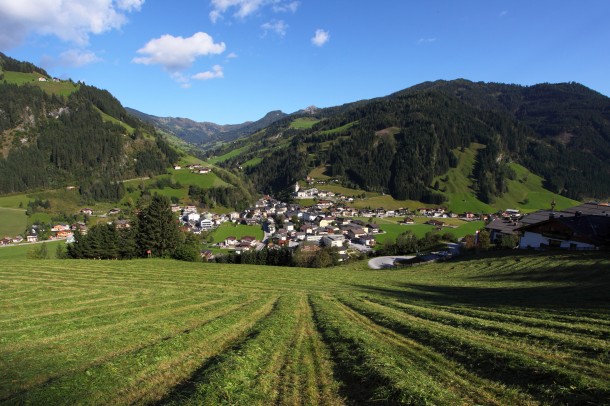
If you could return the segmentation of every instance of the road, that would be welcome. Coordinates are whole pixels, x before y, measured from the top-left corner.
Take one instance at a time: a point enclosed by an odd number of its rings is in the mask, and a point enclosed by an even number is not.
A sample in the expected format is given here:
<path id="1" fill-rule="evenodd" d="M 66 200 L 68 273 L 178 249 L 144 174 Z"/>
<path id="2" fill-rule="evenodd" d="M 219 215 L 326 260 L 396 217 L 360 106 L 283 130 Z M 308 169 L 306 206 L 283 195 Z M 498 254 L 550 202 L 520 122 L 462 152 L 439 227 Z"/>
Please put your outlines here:
<path id="1" fill-rule="evenodd" d="M 394 268 L 394 261 L 398 259 L 405 260 L 415 258 L 415 256 L 386 256 L 382 257 L 376 257 L 369 260 L 368 264 L 369 268 L 373 269 L 377 269 Z"/>

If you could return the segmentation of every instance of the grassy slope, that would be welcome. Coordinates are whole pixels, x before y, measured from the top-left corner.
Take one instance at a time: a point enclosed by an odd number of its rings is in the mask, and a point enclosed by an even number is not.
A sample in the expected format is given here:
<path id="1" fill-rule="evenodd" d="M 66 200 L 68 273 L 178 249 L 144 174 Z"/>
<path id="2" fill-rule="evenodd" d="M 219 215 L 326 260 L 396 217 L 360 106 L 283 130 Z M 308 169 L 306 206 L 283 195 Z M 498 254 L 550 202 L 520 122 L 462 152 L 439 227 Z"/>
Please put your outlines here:
<path id="1" fill-rule="evenodd" d="M 224 223 L 219 227 L 211 234 L 213 237 L 216 243 L 223 241 L 228 237 L 232 236 L 239 239 L 245 236 L 252 236 L 261 241 L 263 237 L 263 232 L 260 226 L 237 225 L 230 223 Z"/>
<path id="2" fill-rule="evenodd" d="M 0 261 L 0 321 L 3 333 L 0 342 L 0 401 L 8 403 L 57 404 L 165 403 L 216 404 L 363 404 L 382 400 L 386 403 L 447 404 L 599 404 L 608 400 L 610 383 L 610 303 L 607 293 L 610 283 L 610 261 L 606 255 L 577 253 L 527 254 L 516 256 L 478 258 L 392 271 L 370 271 L 364 263 L 322 270 L 212 264 L 191 264 L 166 260 L 106 261 Z"/>
<path id="3" fill-rule="evenodd" d="M 27 225 L 27 217 L 25 214 L 25 210 L 21 209 L 5 208 L 0 208 L 0 238 L 4 238 L 6 236 L 14 237 L 18 235 L 22 235 Z"/>
<path id="4" fill-rule="evenodd" d="M 508 192 L 498 198 L 490 205 L 484 203 L 477 199 L 472 188 L 472 182 L 470 178 L 476 157 L 476 151 L 485 147 L 480 144 L 473 144 L 462 152 L 458 150 L 454 151 L 458 158 L 458 166 L 449 170 L 445 175 L 438 177 L 441 190 L 446 189 L 445 195 L 448 199 L 447 207 L 452 211 L 460 213 L 467 211 L 476 212 L 490 212 L 512 208 L 516 208 L 531 211 L 550 208 L 551 201 L 555 200 L 559 210 L 577 205 L 580 203 L 549 191 L 542 187 L 542 178 L 533 174 L 521 165 L 514 163 L 509 164 L 517 175 L 516 180 L 508 180 Z M 445 177 L 449 180 L 444 181 Z"/>
<path id="5" fill-rule="evenodd" d="M 313 118 L 299 118 L 292 121 L 292 122 L 289 127 L 289 128 L 296 129 L 307 129 L 311 128 L 315 124 L 321 121 Z"/>
<path id="6" fill-rule="evenodd" d="M 4 79 L 9 83 L 20 85 L 29 84 L 39 87 L 48 93 L 66 97 L 78 89 L 78 86 L 70 82 L 65 81 L 57 82 L 48 79 L 46 82 L 39 82 L 38 78 L 43 76 L 37 73 L 26 73 L 6 71 Z"/>

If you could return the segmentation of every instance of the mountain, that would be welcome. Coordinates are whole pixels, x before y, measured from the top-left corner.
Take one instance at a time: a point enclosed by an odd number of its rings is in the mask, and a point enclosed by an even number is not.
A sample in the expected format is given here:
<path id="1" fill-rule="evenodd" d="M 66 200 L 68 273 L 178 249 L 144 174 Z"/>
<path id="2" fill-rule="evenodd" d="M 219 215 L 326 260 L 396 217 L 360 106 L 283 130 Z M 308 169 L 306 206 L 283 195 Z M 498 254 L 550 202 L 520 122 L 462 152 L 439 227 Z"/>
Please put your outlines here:
<path id="1" fill-rule="evenodd" d="M 212 151 L 210 155 L 228 157 L 221 163 L 226 167 L 244 166 L 244 171 L 262 192 L 275 192 L 285 189 L 306 176 L 315 168 L 324 167 L 328 176 L 335 178 L 343 185 L 364 190 L 390 194 L 397 199 L 441 203 L 447 198 L 441 187 L 443 177 L 458 164 L 458 152 L 477 144 L 476 153 L 469 177 L 472 181 L 471 190 L 482 202 L 489 203 L 502 196 L 508 189 L 509 182 L 517 179 L 516 164 L 543 178 L 543 186 L 550 191 L 578 200 L 589 198 L 606 199 L 610 194 L 610 98 L 577 83 L 543 84 L 529 86 L 476 82 L 461 80 L 426 82 L 387 96 L 324 109 L 314 109 L 284 118 L 251 136 Z M 240 152 L 228 154 L 230 148 Z"/>
<path id="2" fill-rule="evenodd" d="M 281 119 L 287 115 L 280 111 L 273 111 L 268 113 L 262 118 L 254 122 L 249 121 L 241 124 L 227 125 L 221 125 L 209 122 L 197 122 L 186 118 L 170 117 L 159 117 L 147 114 L 131 108 L 125 109 L 133 115 L 165 132 L 172 134 L 189 143 L 198 145 L 205 148 L 219 141 L 224 142 L 228 142 L 253 133 L 263 128 L 267 127 L 276 121 Z"/>
<path id="3" fill-rule="evenodd" d="M 121 179 L 162 174 L 178 158 L 178 154 L 151 126 L 128 114 L 118 100 L 108 92 L 85 84 L 51 78 L 44 70 L 26 62 L 21 62 L 0 53 L 0 174 L 0 194 L 27 191 L 34 189 L 76 185 L 84 199 L 103 200 L 117 200 L 124 192 Z"/>

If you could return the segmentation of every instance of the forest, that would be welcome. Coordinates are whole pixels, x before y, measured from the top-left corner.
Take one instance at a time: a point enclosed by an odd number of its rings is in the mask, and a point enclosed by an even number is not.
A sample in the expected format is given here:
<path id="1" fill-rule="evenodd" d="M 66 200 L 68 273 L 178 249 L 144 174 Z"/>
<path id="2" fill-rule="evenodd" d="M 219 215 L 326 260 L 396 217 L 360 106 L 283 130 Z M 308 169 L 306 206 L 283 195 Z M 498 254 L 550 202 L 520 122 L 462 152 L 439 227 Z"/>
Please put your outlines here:
<path id="1" fill-rule="evenodd" d="M 119 180 L 137 176 L 152 176 L 162 173 L 179 158 L 178 153 L 148 125 L 129 115 L 117 100 L 107 91 L 79 83 L 76 90 L 66 98 L 46 93 L 36 86 L 26 84 L 20 86 L 4 82 L 0 83 L 0 139 L 3 153 L 0 157 L 0 193 L 9 193 L 44 188 L 55 188 L 74 183 L 78 185 L 84 201 L 115 201 L 121 198 L 125 192 Z M 14 69 L 23 72 L 45 72 L 28 63 L 21 63 L 0 54 L 3 71 Z M 100 111 L 120 121 L 123 125 L 103 120 Z"/>
<path id="2" fill-rule="evenodd" d="M 487 203 L 507 191 L 507 181 L 515 176 L 508 164 L 515 161 L 544 178 L 547 189 L 574 199 L 605 198 L 610 195 L 610 99 L 577 83 L 543 84 L 528 87 L 491 83 L 476 83 L 462 80 L 425 83 L 386 97 L 320 110 L 314 115 L 295 115 L 278 121 L 250 139 L 232 144 L 233 149 L 252 143 L 248 151 L 225 162 L 226 167 L 260 155 L 266 164 L 244 169 L 260 191 L 273 192 L 287 188 L 315 167 L 325 165 L 330 168 L 330 176 L 339 178 L 345 186 L 389 194 L 398 199 L 410 199 L 442 204 L 443 196 L 435 190 L 433 180 L 458 163 L 453 150 L 467 148 L 473 141 L 485 145 L 478 153 L 472 176 L 478 198 Z M 309 117 L 319 121 L 310 128 L 296 130 L 289 125 L 298 117 Z M 272 148 L 276 139 L 291 140 L 288 146 Z M 216 155 L 227 152 L 217 149 Z"/>

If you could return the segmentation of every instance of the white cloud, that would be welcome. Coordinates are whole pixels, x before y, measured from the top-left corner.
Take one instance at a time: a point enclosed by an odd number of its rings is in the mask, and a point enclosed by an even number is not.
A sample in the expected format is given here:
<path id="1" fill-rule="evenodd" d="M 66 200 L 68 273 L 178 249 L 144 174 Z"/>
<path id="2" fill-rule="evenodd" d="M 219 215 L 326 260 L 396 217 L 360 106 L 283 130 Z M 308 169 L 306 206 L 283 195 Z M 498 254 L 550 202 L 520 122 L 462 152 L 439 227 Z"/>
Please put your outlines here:
<path id="1" fill-rule="evenodd" d="M 174 72 L 189 68 L 198 57 L 214 54 L 220 54 L 226 50 L 225 42 L 215 43 L 212 37 L 206 33 L 202 32 L 197 32 L 193 36 L 186 38 L 179 36 L 177 37 L 167 34 L 155 39 L 150 40 L 145 46 L 136 52 L 144 56 L 134 58 L 133 62 L 147 65 L 156 64 L 163 66 L 167 71 Z"/>
<path id="2" fill-rule="evenodd" d="M 322 29 L 316 29 L 314 37 L 312 37 L 311 41 L 313 45 L 320 47 L 327 43 L 330 39 L 330 35 L 329 32 Z"/>
<path id="3" fill-rule="evenodd" d="M 224 77 L 223 68 L 219 65 L 214 65 L 211 71 L 207 71 L 198 73 L 192 76 L 192 79 L 199 80 L 207 80 L 219 78 L 223 78 Z"/>
<path id="4" fill-rule="evenodd" d="M 278 21 L 274 21 L 265 23 L 260 27 L 262 28 L 264 32 L 264 36 L 270 31 L 274 32 L 280 36 L 280 37 L 284 37 L 286 34 L 288 26 L 284 21 L 280 20 Z"/>
<path id="5" fill-rule="evenodd" d="M 437 39 L 435 38 L 419 38 L 417 42 L 418 45 L 425 44 L 429 44 L 437 41 Z"/>
<path id="6" fill-rule="evenodd" d="M 232 52 L 227 55 L 227 59 L 233 59 L 238 58 L 238 55 L 234 52 Z"/>
<path id="7" fill-rule="evenodd" d="M 300 5 L 301 4 L 297 1 L 291 1 L 293 2 L 285 3 L 278 3 L 273 5 L 272 7 L 273 11 L 278 13 L 285 12 L 290 12 L 295 13 Z"/>
<path id="8" fill-rule="evenodd" d="M 14 47 L 22 43 L 28 35 L 34 33 L 44 35 L 53 35 L 65 41 L 83 45 L 88 44 L 90 34 L 98 34 L 122 27 L 127 21 L 126 13 L 139 10 L 145 0 L 32 0 L 28 1 L 0 0 L 0 48 L 4 49 Z"/>
<path id="9" fill-rule="evenodd" d="M 79 67 L 93 63 L 100 62 L 102 59 L 98 57 L 93 51 L 73 49 L 62 53 L 57 63 L 62 66 L 69 67 Z"/>
<path id="10" fill-rule="evenodd" d="M 282 12 L 290 12 L 295 13 L 299 6 L 299 1 L 279 0 L 211 0 L 211 5 L 213 9 L 209 14 L 210 19 L 214 24 L 230 10 L 234 11 L 233 16 L 242 19 L 252 14 L 265 7 L 271 7 L 272 10 L 277 13 Z"/>

